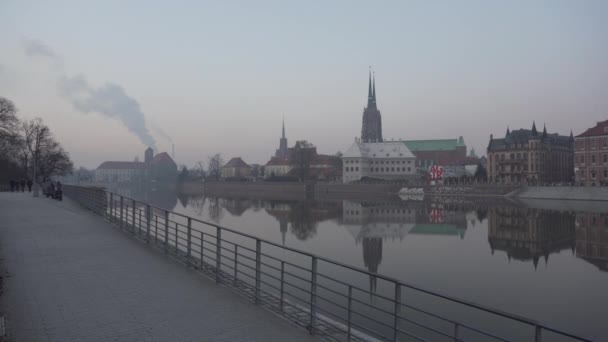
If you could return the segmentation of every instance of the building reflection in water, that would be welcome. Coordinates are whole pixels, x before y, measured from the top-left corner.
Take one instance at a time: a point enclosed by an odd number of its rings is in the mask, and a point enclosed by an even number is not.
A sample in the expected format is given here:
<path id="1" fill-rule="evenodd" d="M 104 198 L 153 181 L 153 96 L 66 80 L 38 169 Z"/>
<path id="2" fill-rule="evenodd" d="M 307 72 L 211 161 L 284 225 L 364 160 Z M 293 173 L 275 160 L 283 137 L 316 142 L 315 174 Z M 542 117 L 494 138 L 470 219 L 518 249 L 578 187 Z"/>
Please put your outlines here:
<path id="1" fill-rule="evenodd" d="M 343 201 L 343 207 L 342 224 L 354 239 L 357 245 L 361 244 L 363 251 L 363 259 L 365 267 L 370 273 L 378 273 L 379 267 L 382 261 L 383 246 L 384 240 L 401 241 L 409 234 L 439 235 L 464 237 L 467 226 L 465 211 L 451 210 L 446 210 L 442 205 L 438 204 L 407 202 L 359 202 Z M 370 292 L 375 293 L 377 285 L 377 278 L 370 275 Z"/>
<path id="2" fill-rule="evenodd" d="M 522 261 L 532 261 L 536 270 L 539 260 L 542 256 L 548 266 L 549 255 L 570 248 L 574 254 L 575 246 L 575 214 L 568 212 L 552 211 L 521 207 L 510 206 L 488 208 L 488 239 L 492 254 L 497 250 L 506 252 L 508 260 L 514 259 Z"/>
<path id="3" fill-rule="evenodd" d="M 576 218 L 576 256 L 598 267 L 598 269 L 605 272 L 608 271 L 608 214 L 602 213 L 579 213 Z"/>

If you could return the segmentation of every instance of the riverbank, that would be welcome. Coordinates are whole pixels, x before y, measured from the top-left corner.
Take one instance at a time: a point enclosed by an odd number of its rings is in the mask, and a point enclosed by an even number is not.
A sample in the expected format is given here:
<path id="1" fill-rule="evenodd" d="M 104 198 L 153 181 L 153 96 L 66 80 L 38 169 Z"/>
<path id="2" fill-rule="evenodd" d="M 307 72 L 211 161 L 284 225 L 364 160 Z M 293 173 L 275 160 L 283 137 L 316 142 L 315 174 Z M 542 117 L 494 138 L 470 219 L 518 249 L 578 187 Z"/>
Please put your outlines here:
<path id="1" fill-rule="evenodd" d="M 550 187 L 528 186 L 515 191 L 508 195 L 516 198 L 533 199 L 567 200 L 592 201 L 608 201 L 608 187 L 593 187 L 571 186 L 554 186 Z"/>

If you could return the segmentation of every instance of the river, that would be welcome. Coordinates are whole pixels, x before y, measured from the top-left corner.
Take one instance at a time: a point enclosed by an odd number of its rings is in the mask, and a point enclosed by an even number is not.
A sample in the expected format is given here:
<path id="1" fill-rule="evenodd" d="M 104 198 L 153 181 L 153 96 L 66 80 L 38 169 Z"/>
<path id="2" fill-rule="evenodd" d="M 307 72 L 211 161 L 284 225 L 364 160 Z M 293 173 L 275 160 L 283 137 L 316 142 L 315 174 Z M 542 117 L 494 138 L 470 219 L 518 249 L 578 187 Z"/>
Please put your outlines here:
<path id="1" fill-rule="evenodd" d="M 553 327 L 598 340 L 608 340 L 606 317 L 608 306 L 608 215 L 605 202 L 515 201 L 499 199 L 463 199 L 449 198 L 418 201 L 389 198 L 377 200 L 289 201 L 183 195 L 168 191 L 123 193 L 155 205 L 256 236 L 397 279 L 428 289 L 533 319 Z"/>

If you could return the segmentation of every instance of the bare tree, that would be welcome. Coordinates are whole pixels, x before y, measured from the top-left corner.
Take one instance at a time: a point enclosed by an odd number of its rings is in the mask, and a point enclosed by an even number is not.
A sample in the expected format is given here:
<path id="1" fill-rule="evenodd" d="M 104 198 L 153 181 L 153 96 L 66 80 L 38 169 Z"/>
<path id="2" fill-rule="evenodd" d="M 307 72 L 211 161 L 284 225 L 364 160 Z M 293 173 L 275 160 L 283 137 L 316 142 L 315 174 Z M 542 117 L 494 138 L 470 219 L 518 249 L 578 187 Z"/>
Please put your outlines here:
<path id="1" fill-rule="evenodd" d="M 290 164 L 292 164 L 296 170 L 300 181 L 305 181 L 308 179 L 310 171 L 310 166 L 313 160 L 316 155 L 316 147 L 312 144 L 305 140 L 301 140 L 296 142 L 294 148 L 290 152 Z"/>
<path id="2" fill-rule="evenodd" d="M 40 118 L 35 119 L 23 122 L 21 126 L 21 137 L 22 145 L 21 152 L 23 164 L 26 171 L 31 169 L 33 174 L 35 172 L 37 181 L 45 181 L 49 179 L 53 176 L 61 176 L 72 172 L 73 166 L 68 154 L 54 138 L 48 127 L 44 124 Z"/>
<path id="3" fill-rule="evenodd" d="M 0 156 L 7 158 L 12 155 L 13 149 L 18 138 L 19 121 L 16 115 L 17 110 L 12 101 L 2 97 L 0 97 Z"/>
<path id="4" fill-rule="evenodd" d="M 221 176 L 221 169 L 224 163 L 220 153 L 218 153 L 208 158 L 208 176 L 218 181 Z"/>

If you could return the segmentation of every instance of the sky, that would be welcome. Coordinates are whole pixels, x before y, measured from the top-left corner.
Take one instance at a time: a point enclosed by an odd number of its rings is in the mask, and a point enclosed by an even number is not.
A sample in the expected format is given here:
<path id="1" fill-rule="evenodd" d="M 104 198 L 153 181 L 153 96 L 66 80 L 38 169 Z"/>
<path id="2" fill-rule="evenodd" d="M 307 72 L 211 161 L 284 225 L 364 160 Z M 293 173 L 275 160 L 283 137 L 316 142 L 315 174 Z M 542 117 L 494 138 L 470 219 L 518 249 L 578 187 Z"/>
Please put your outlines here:
<path id="1" fill-rule="evenodd" d="M 226 159 L 239 156 L 249 163 L 265 163 L 278 147 L 283 116 L 290 147 L 297 140 L 308 140 L 317 146 L 319 152 L 330 154 L 346 150 L 360 134 L 363 108 L 366 103 L 369 65 L 375 70 L 378 107 L 382 114 L 384 139 L 435 139 L 464 137 L 465 143 L 483 156 L 491 134 L 502 137 L 507 129 L 530 128 L 533 120 L 551 133 L 576 134 L 608 118 L 608 1 L 543 0 L 535 1 L 317 1 L 50 1 L 0 0 L 0 95 L 13 100 L 23 118 L 42 117 L 79 167 L 96 168 L 103 160 L 142 160 L 146 145 L 154 144 L 158 151 L 171 151 L 171 140 L 175 145 L 175 162 L 190 166 L 218 152 Z"/>

